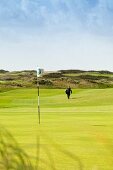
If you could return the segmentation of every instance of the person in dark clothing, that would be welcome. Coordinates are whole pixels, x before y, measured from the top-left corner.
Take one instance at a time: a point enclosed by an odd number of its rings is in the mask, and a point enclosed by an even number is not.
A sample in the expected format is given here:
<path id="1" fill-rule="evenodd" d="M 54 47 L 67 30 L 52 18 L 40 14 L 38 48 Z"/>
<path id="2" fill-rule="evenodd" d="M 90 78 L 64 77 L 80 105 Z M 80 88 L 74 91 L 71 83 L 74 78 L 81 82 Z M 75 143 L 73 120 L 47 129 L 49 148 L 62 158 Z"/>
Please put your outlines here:
<path id="1" fill-rule="evenodd" d="M 67 95 L 68 100 L 69 99 L 71 94 L 72 94 L 72 91 L 70 87 L 68 87 L 65 92 Z"/>

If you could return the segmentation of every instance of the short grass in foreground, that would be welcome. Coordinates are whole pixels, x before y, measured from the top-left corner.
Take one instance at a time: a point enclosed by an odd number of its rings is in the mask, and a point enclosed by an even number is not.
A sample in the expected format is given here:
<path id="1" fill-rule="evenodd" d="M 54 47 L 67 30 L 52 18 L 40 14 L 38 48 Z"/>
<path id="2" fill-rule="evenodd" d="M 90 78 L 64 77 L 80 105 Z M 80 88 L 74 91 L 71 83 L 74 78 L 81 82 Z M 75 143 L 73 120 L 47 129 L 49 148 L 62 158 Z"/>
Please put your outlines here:
<path id="1" fill-rule="evenodd" d="M 79 170 L 113 170 L 113 103 L 113 89 L 94 89 L 96 90 L 90 89 L 85 90 L 77 89 L 73 90 L 73 93 L 70 100 L 67 99 L 63 89 L 40 89 L 41 122 L 40 126 L 38 123 L 37 102 L 37 89 L 19 89 L 1 93 L 0 94 L 0 124 L 9 130 L 12 134 L 19 144 L 29 156 L 33 164 L 37 163 L 39 170 Z"/>

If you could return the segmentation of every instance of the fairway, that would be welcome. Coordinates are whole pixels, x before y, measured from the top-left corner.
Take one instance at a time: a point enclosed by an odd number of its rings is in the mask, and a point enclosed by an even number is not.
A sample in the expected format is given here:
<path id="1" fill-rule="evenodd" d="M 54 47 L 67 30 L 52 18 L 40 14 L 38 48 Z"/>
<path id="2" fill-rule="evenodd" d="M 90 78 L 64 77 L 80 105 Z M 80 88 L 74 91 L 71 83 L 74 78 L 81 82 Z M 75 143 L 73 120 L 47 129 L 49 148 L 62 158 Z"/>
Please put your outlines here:
<path id="1" fill-rule="evenodd" d="M 37 100 L 37 89 L 17 89 L 6 92 L 0 93 L 0 125 L 5 128 L 11 133 L 18 143 L 21 148 L 28 154 L 33 165 L 38 164 L 38 169 L 41 170 L 112 170 L 113 168 L 113 89 L 74 89 L 72 94 L 70 100 L 68 100 L 65 94 L 65 89 L 40 89 L 40 99 L 41 121 L 40 126 L 38 123 Z"/>

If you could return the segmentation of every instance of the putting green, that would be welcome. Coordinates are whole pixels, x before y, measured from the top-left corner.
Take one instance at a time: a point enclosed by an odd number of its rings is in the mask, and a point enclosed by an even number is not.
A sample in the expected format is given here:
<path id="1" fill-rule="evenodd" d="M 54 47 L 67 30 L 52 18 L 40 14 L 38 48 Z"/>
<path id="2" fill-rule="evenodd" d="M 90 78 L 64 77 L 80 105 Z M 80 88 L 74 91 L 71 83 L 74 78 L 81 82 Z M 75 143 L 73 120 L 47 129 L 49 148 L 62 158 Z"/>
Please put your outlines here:
<path id="1" fill-rule="evenodd" d="M 37 158 L 38 169 L 41 170 L 80 170 L 113 170 L 113 89 L 74 89 L 70 100 L 68 100 L 64 92 L 64 89 L 41 89 L 40 92 L 41 125 L 38 124 L 37 101 L 37 89 L 19 89 L 1 93 L 0 94 L 0 124 L 7 129 L 8 129 L 19 144 L 29 156 L 33 164 L 35 164 Z"/>

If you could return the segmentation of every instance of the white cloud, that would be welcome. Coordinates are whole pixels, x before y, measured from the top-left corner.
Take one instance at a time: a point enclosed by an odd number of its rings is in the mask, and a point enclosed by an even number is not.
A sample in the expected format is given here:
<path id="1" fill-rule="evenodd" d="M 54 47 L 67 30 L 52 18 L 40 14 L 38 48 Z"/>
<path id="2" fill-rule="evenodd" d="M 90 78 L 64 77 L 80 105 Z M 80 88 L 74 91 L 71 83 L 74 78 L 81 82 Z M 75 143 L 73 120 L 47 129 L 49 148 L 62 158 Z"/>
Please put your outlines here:
<path id="1" fill-rule="evenodd" d="M 47 69 L 64 69 L 68 68 L 99 69 L 111 69 L 113 61 L 113 47 L 112 49 L 113 41 L 113 37 L 111 36 L 113 32 L 113 19 L 112 21 L 113 14 L 111 11 L 113 4 L 110 0 L 95 0 L 95 2 L 90 0 L 27 0 L 12 0 L 6 1 L 4 0 L 4 5 L 0 0 L 0 17 L 2 18 L 0 24 L 1 24 L 0 31 L 0 56 L 2 56 L 1 60 L 0 67 L 4 68 L 13 69 L 19 69 L 27 67 L 30 68 L 34 68 L 39 62 L 39 65 Z M 13 5 L 10 4 L 14 1 Z M 15 65 L 11 65 L 12 62 Z"/>
<path id="2" fill-rule="evenodd" d="M 113 19 L 112 21 L 113 15 L 112 11 L 113 7 L 113 2 L 110 0 L 97 0 L 93 1 L 87 0 L 69 0 L 71 1 L 65 0 L 32 0 L 34 1 L 28 0 L 12 0 L 6 1 L 4 0 L 4 3 L 0 1 L 0 11 L 1 25 L 6 26 L 8 27 L 12 25 L 16 25 L 20 27 L 27 27 L 25 28 L 32 27 L 37 27 L 37 29 L 41 29 L 46 27 L 50 29 L 55 29 L 55 25 L 57 30 L 67 29 L 74 29 L 76 30 L 89 28 L 92 32 L 93 31 L 99 32 L 100 28 L 103 33 L 112 31 L 111 27 L 113 26 Z"/>
<path id="3" fill-rule="evenodd" d="M 28 3 L 28 0 L 27 1 L 25 0 L 21 0 L 21 8 L 26 14 L 28 10 L 28 5 L 27 7 Z"/>

